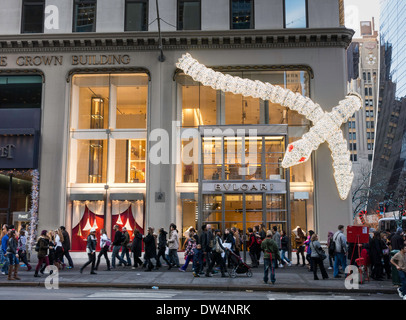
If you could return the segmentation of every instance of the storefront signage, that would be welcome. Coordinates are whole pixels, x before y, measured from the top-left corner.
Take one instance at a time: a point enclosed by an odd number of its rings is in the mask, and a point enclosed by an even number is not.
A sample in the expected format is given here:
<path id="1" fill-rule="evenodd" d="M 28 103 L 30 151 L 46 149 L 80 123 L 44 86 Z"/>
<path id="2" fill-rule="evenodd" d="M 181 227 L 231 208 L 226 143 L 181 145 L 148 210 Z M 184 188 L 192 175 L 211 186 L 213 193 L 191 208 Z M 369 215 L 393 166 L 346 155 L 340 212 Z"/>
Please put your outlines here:
<path id="1" fill-rule="evenodd" d="M 282 192 L 286 191 L 285 183 L 252 183 L 248 182 L 246 183 L 203 183 L 203 192 L 244 192 L 264 192 L 268 191 L 277 192 Z"/>
<path id="2" fill-rule="evenodd" d="M 74 66 L 85 66 L 108 65 L 127 65 L 130 63 L 131 59 L 129 55 L 72 55 L 70 60 L 70 64 Z M 62 56 L 50 55 L 52 56 L 38 55 L 30 55 L 28 56 L 20 56 L 16 58 L 15 62 L 18 67 L 43 66 L 62 66 L 64 63 L 64 57 Z M 8 66 L 8 56 L 0 56 L 0 67 L 4 67 Z"/>
<path id="3" fill-rule="evenodd" d="M 0 158 L 14 159 L 13 158 L 13 149 L 14 149 L 17 147 L 13 144 L 8 144 L 4 146 L 0 146 Z"/>

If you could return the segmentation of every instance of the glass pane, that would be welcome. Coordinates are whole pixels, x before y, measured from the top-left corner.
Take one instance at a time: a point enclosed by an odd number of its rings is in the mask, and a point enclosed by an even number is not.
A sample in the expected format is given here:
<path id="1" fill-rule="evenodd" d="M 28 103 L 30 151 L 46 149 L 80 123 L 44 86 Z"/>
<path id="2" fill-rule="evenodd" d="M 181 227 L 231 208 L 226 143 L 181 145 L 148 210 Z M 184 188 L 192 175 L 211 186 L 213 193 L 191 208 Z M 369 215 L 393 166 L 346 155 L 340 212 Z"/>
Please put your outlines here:
<path id="1" fill-rule="evenodd" d="M 72 104 L 78 105 L 78 114 L 73 114 L 72 117 L 78 117 L 77 129 L 103 129 L 108 127 L 109 85 L 109 76 L 95 75 L 81 75 L 74 77 L 73 81 L 72 100 Z"/>
<path id="2" fill-rule="evenodd" d="M 22 33 L 41 33 L 43 32 L 44 10 L 44 5 L 42 4 L 25 4 L 23 7 L 23 16 L 24 20 L 22 24 Z"/>
<path id="3" fill-rule="evenodd" d="M 216 138 L 212 137 L 214 138 L 203 138 L 203 143 L 202 141 L 203 147 L 203 163 L 206 164 L 223 164 L 223 159 L 222 161 L 223 156 L 222 143 L 221 138 Z"/>
<path id="4" fill-rule="evenodd" d="M 283 153 L 285 152 L 285 148 L 284 139 L 281 137 L 266 137 L 265 140 L 265 151 L 267 154 L 272 153 Z"/>
<path id="5" fill-rule="evenodd" d="M 203 195 L 203 210 L 216 210 L 220 208 L 221 209 L 222 200 L 222 196 L 220 195 Z"/>
<path id="6" fill-rule="evenodd" d="M 234 164 L 236 165 L 230 164 L 232 165 L 225 165 L 225 180 L 242 180 L 244 175 L 240 174 L 244 171 L 242 170 L 243 166 L 239 164 Z"/>
<path id="7" fill-rule="evenodd" d="M 260 106 L 259 99 L 254 98 L 250 97 L 245 97 L 228 92 L 225 95 L 225 124 L 260 124 Z"/>
<path id="8" fill-rule="evenodd" d="M 147 31 L 147 3 L 143 1 L 137 2 L 126 2 L 126 12 L 125 31 Z"/>
<path id="9" fill-rule="evenodd" d="M 0 108 L 41 108 L 42 86 L 42 76 L 0 76 Z"/>
<path id="10" fill-rule="evenodd" d="M 192 138 L 187 140 L 182 140 L 181 162 L 182 164 L 182 174 L 181 181 L 187 183 L 187 182 L 191 183 L 198 182 L 198 146 L 197 139 Z"/>
<path id="11" fill-rule="evenodd" d="M 231 4 L 231 8 L 232 12 L 231 15 L 232 23 L 231 28 L 234 29 L 248 29 L 253 28 L 252 20 L 252 1 L 250 0 L 232 0 Z"/>
<path id="12" fill-rule="evenodd" d="M 187 127 L 196 127 L 200 125 L 215 125 L 217 121 L 216 119 L 217 115 L 217 94 L 215 90 L 209 87 L 199 85 L 198 83 L 193 82 L 188 79 L 187 84 L 182 86 L 182 126 Z"/>
<path id="13" fill-rule="evenodd" d="M 239 164 L 239 166 L 242 162 L 242 138 L 236 137 L 238 138 L 232 138 L 226 137 L 224 140 L 224 152 L 225 164 Z"/>
<path id="14" fill-rule="evenodd" d="M 274 221 L 272 222 L 281 221 L 286 221 L 287 219 L 286 215 L 286 211 L 276 211 L 278 212 L 267 211 L 267 221 Z"/>
<path id="15" fill-rule="evenodd" d="M 220 211 L 203 211 L 202 216 L 202 220 L 203 222 L 214 221 L 222 221 L 222 212 Z"/>
<path id="16" fill-rule="evenodd" d="M 307 26 L 306 7 L 306 0 L 285 0 L 285 27 L 288 28 L 306 28 Z"/>
<path id="17" fill-rule="evenodd" d="M 8 206 L 9 190 L 10 178 L 8 175 L 0 174 L 0 208 L 7 208 Z"/>
<path id="18" fill-rule="evenodd" d="M 266 207 L 267 209 L 284 210 L 286 209 L 286 200 L 285 194 L 270 194 L 266 195 Z"/>
<path id="19" fill-rule="evenodd" d="M 74 17 L 74 23 L 73 32 L 95 32 L 96 14 L 96 5 L 95 1 L 90 3 L 81 3 L 75 4 Z"/>
<path id="20" fill-rule="evenodd" d="M 117 99 L 116 110 L 116 128 L 120 129 L 129 128 L 139 128 L 146 129 L 147 100 L 148 96 L 148 76 L 145 74 L 137 74 L 135 75 L 128 75 L 112 76 L 111 79 L 113 93 L 116 90 Z M 111 98 L 115 97 L 112 93 Z"/>
<path id="21" fill-rule="evenodd" d="M 251 163 L 245 167 L 246 169 L 245 176 L 245 180 L 262 180 L 262 168 L 261 164 L 253 164 Z"/>
<path id="22" fill-rule="evenodd" d="M 247 194 L 246 197 L 246 210 L 249 211 L 261 211 L 261 213 L 262 214 L 262 207 L 263 207 L 262 202 L 262 195 L 258 194 L 253 195 Z M 259 220 L 262 220 L 262 215 L 261 216 L 261 219 Z"/>
<path id="23" fill-rule="evenodd" d="M 186 230 L 190 227 L 197 228 L 197 202 L 193 200 L 183 200 L 182 203 L 182 236 Z"/>
<path id="24" fill-rule="evenodd" d="M 183 0 L 179 3 L 178 20 L 178 30 L 200 30 L 200 19 L 201 21 L 200 12 L 200 1 L 183 1 Z"/>
<path id="25" fill-rule="evenodd" d="M 284 179 L 285 177 L 285 171 L 283 167 L 281 166 L 282 158 L 280 162 L 281 163 L 266 163 L 265 165 L 266 175 L 266 179 L 272 180 L 277 179 Z"/>
<path id="26" fill-rule="evenodd" d="M 115 183 L 145 183 L 146 155 L 146 140 L 142 139 L 136 140 L 116 140 L 115 171 Z"/>
<path id="27" fill-rule="evenodd" d="M 245 163 L 248 164 L 257 163 L 261 163 L 262 161 L 262 139 L 261 137 L 257 137 L 255 138 L 245 138 Z"/>
<path id="28" fill-rule="evenodd" d="M 71 181 L 78 183 L 106 183 L 107 169 L 106 165 L 107 153 L 107 140 L 77 140 L 77 149 L 72 151 L 76 153 L 76 181 Z"/>
<path id="29" fill-rule="evenodd" d="M 203 168 L 203 179 L 206 180 L 221 180 L 221 169 L 222 171 L 221 165 L 204 165 Z"/>

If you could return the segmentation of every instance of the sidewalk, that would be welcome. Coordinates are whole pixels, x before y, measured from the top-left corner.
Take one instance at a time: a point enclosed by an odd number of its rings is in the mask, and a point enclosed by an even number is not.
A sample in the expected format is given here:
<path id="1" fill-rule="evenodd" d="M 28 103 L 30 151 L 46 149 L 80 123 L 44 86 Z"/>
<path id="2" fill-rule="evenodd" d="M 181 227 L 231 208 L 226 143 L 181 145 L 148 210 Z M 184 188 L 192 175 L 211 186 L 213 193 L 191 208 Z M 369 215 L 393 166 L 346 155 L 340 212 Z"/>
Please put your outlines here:
<path id="1" fill-rule="evenodd" d="M 253 275 L 250 279 L 244 274 L 240 274 L 235 278 L 221 278 L 220 272 L 212 277 L 207 277 L 203 275 L 198 278 L 193 277 L 190 263 L 186 272 L 181 272 L 176 268 L 172 268 L 169 272 L 166 267 L 162 267 L 157 271 L 146 272 L 140 267 L 134 270 L 129 267 L 117 267 L 111 271 L 106 271 L 104 260 L 100 265 L 96 275 L 91 275 L 89 265 L 81 275 L 79 270 L 85 260 L 74 259 L 75 269 L 59 271 L 59 287 L 82 287 L 142 289 L 156 287 L 160 289 L 195 290 L 240 291 L 251 291 L 296 292 L 325 292 L 346 293 L 350 291 L 345 287 L 344 278 L 333 279 L 333 270 L 327 270 L 330 279 L 324 280 L 313 280 L 313 273 L 308 271 L 307 267 L 293 265 L 276 269 L 276 281 L 275 285 L 263 283 L 263 264 L 258 268 L 252 268 Z M 21 280 L 8 281 L 6 276 L 0 274 L 0 286 L 44 286 L 47 273 L 40 278 L 34 278 L 34 270 L 27 272 L 25 267 L 20 267 L 19 276 Z M 391 280 L 375 281 L 371 279 L 359 285 L 359 289 L 350 290 L 359 293 L 381 293 L 392 294 L 396 293 L 396 289 L 393 285 Z M 319 279 L 321 275 L 319 270 Z"/>

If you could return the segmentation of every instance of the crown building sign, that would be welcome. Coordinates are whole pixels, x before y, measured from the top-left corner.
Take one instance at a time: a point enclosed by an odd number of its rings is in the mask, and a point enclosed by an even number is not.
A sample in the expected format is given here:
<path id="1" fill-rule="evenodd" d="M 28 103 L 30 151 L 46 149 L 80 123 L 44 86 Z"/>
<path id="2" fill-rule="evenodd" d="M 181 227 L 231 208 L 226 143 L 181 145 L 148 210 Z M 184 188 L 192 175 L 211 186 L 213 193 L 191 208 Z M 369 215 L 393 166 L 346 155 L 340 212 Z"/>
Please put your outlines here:
<path id="1" fill-rule="evenodd" d="M 123 54 L 125 55 L 102 54 L 100 55 L 72 55 L 69 60 L 69 64 L 73 66 L 92 66 L 115 65 L 128 65 L 131 61 L 130 55 Z M 28 55 L 26 56 L 18 56 L 15 61 L 15 64 L 19 67 L 28 67 L 51 66 L 62 66 L 65 61 L 64 56 L 49 55 Z M 8 56 L 0 56 L 0 67 L 7 67 L 10 61 Z"/>

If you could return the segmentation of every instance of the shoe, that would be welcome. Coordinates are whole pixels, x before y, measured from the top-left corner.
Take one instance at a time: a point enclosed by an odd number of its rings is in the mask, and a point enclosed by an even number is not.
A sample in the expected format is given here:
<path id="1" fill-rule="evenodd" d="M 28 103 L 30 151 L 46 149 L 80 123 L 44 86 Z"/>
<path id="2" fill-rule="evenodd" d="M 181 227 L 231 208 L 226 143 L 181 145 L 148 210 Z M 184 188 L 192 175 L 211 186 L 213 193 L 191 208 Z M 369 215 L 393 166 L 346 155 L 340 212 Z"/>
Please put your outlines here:
<path id="1" fill-rule="evenodd" d="M 135 270 L 137 268 L 133 266 L 132 269 L 133 270 Z"/>
<path id="2" fill-rule="evenodd" d="M 152 269 L 151 269 L 147 269 L 143 271 L 148 272 L 152 271 Z"/>
<path id="3" fill-rule="evenodd" d="M 38 277 L 38 278 L 42 276 L 38 275 L 38 272 L 35 272 L 34 277 Z"/>
<path id="4" fill-rule="evenodd" d="M 406 300 L 406 296 L 403 296 L 403 300 Z"/>
<path id="5" fill-rule="evenodd" d="M 332 267 L 328 267 L 328 270 L 332 270 L 333 268 Z"/>
<path id="6" fill-rule="evenodd" d="M 283 268 L 283 264 L 279 264 L 279 268 Z"/>
<path id="7" fill-rule="evenodd" d="M 181 268 L 177 269 L 181 272 L 187 272 Z"/>
<path id="8" fill-rule="evenodd" d="M 200 277 L 199 274 L 198 274 L 195 272 L 193 272 L 193 276 L 196 277 Z"/>
<path id="9" fill-rule="evenodd" d="M 398 292 L 400 298 L 404 298 L 404 296 L 401 290 L 401 288 L 397 288 L 397 292 Z"/>
<path id="10" fill-rule="evenodd" d="M 288 266 L 291 267 L 293 265 L 290 263 L 288 263 Z"/>
<path id="11" fill-rule="evenodd" d="M 329 279 L 328 275 L 327 277 L 323 277 L 323 280 Z"/>
<path id="12" fill-rule="evenodd" d="M 97 273 L 93 271 L 92 270 L 90 274 L 94 275 L 98 274 Z"/>
<path id="13" fill-rule="evenodd" d="M 206 273 L 205 276 L 207 277 L 211 277 L 213 276 L 209 273 Z"/>
<path id="14" fill-rule="evenodd" d="M 80 269 L 80 273 L 82 274 L 83 273 L 83 269 L 81 267 Z"/>
<path id="15" fill-rule="evenodd" d="M 341 278 L 341 276 L 339 275 L 335 276 L 333 277 L 335 278 Z"/>
<path id="16" fill-rule="evenodd" d="M 319 278 L 318 277 L 314 277 L 314 280 L 319 280 Z"/>
<path id="17" fill-rule="evenodd" d="M 33 266 L 29 265 L 28 264 L 27 271 L 29 271 L 33 268 L 31 267 Z"/>
<path id="18" fill-rule="evenodd" d="M 268 284 L 268 282 L 266 281 L 262 281 L 265 283 L 263 284 Z"/>
<path id="19" fill-rule="evenodd" d="M 223 278 L 227 277 L 227 275 L 223 274 L 220 276 Z"/>

